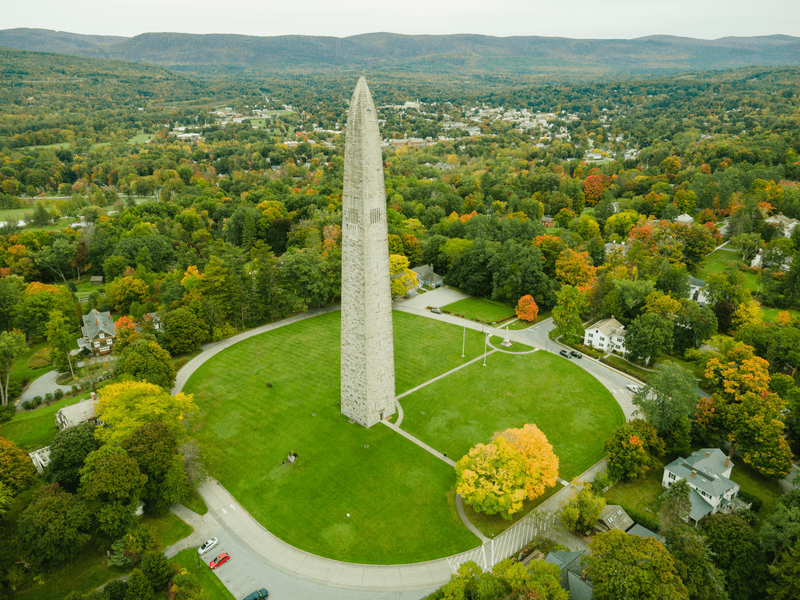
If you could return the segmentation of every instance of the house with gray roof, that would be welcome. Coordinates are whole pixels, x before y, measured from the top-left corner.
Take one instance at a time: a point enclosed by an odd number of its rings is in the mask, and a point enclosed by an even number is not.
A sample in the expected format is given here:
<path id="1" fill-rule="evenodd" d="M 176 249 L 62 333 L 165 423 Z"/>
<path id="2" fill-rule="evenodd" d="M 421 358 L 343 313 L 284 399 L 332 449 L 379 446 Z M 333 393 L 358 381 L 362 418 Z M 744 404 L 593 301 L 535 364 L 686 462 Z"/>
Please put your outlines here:
<path id="1" fill-rule="evenodd" d="M 561 586 L 569 592 L 570 600 L 591 600 L 594 586 L 591 581 L 582 576 L 585 568 L 585 551 L 563 552 L 565 551 L 555 551 L 550 553 L 544 558 L 545 562 L 558 566 L 561 572 Z"/>
<path id="2" fill-rule="evenodd" d="M 684 213 L 675 218 L 675 222 L 680 224 L 687 225 L 691 225 L 694 221 L 693 217 L 691 217 L 688 213 Z"/>
<path id="3" fill-rule="evenodd" d="M 663 544 L 665 544 L 665 540 L 664 536 L 662 536 L 638 524 L 635 524 L 627 531 L 628 535 L 636 535 L 640 537 L 652 538 L 656 539 Z"/>
<path id="4" fill-rule="evenodd" d="M 619 505 L 607 505 L 601 514 L 599 520 L 599 525 L 600 529 L 607 530 L 617 529 L 624 532 L 633 526 L 634 522 L 624 509 Z"/>
<path id="5" fill-rule="evenodd" d="M 443 277 L 434 273 L 432 265 L 428 264 L 429 265 L 422 265 L 411 269 L 417 276 L 417 282 L 418 280 L 417 288 L 421 287 L 425 285 L 435 288 L 439 287 L 443 285 Z"/>
<path id="6" fill-rule="evenodd" d="M 90 312 L 82 317 L 84 325 L 81 328 L 82 337 L 77 340 L 80 350 L 87 349 L 94 355 L 101 355 L 110 353 L 115 339 L 115 324 L 109 312 L 100 312 L 93 308 Z"/>
<path id="7" fill-rule="evenodd" d="M 600 321 L 591 326 L 585 330 L 584 345 L 602 350 L 608 352 L 616 352 L 624 355 L 626 353 L 625 344 L 625 338 L 626 332 L 624 326 L 612 316 L 611 318 Z"/>
<path id="8" fill-rule="evenodd" d="M 705 448 L 697 451 L 687 458 L 679 458 L 664 467 L 662 486 L 667 488 L 678 480 L 685 480 L 691 489 L 690 498 L 691 506 L 690 517 L 695 523 L 707 515 L 722 512 L 728 513 L 737 510 L 747 509 L 750 505 L 736 498 L 741 486 L 730 479 L 733 463 L 720 449 Z"/>
<path id="9" fill-rule="evenodd" d="M 93 393 L 90 399 L 83 400 L 75 404 L 63 407 L 56 414 L 56 425 L 59 431 L 85 423 L 97 420 L 97 408 L 98 400 L 96 395 Z"/>
<path id="10" fill-rule="evenodd" d="M 700 306 L 704 306 L 708 304 L 708 298 L 704 288 L 706 284 L 704 280 L 696 278 L 689 274 L 689 287 L 690 287 L 688 299 L 695 301 Z"/>

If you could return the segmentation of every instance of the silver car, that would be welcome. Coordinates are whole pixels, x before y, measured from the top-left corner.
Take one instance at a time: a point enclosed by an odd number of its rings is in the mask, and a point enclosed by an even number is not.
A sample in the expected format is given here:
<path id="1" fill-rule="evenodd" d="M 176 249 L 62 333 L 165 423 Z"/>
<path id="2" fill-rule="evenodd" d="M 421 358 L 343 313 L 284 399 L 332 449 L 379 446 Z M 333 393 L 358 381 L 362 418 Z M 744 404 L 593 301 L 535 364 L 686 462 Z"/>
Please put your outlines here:
<path id="1" fill-rule="evenodd" d="M 198 548 L 198 555 L 202 555 L 215 547 L 218 543 L 218 538 L 213 537 L 207 541 Z"/>

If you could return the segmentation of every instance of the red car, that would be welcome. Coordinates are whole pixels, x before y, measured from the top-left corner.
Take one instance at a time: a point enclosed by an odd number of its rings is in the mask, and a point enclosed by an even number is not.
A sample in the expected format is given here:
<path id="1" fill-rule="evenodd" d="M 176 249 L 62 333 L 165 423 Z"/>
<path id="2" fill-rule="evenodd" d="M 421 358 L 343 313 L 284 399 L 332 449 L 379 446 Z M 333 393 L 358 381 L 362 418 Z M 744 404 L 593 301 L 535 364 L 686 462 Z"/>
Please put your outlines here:
<path id="1" fill-rule="evenodd" d="M 209 563 L 209 565 L 212 570 L 230 560 L 230 555 L 227 553 L 222 553 Z"/>

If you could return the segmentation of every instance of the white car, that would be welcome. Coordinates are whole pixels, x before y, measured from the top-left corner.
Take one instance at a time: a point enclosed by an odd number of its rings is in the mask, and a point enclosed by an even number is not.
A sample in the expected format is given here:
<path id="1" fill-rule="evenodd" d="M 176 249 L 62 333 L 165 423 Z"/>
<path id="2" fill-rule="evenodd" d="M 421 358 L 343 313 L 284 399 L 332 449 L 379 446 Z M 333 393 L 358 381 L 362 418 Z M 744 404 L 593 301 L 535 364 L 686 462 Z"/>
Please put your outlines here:
<path id="1" fill-rule="evenodd" d="M 633 384 L 627 384 L 626 386 L 628 390 L 632 392 L 633 393 L 637 393 L 641 390 L 640 386 Z"/>
<path id="2" fill-rule="evenodd" d="M 213 537 L 207 541 L 202 545 L 198 549 L 198 555 L 202 555 L 215 547 L 218 543 L 218 538 Z"/>

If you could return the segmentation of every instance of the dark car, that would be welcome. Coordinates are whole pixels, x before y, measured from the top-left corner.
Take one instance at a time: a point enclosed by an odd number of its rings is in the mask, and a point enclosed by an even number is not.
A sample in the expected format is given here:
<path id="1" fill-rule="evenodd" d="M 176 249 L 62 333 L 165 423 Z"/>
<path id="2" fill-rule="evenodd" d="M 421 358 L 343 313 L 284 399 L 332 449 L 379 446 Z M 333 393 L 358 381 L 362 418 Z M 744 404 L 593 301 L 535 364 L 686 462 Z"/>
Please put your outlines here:
<path id="1" fill-rule="evenodd" d="M 570 352 L 570 356 L 578 359 L 582 358 L 582 354 L 579 352 L 573 350 L 573 351 Z"/>
<path id="2" fill-rule="evenodd" d="M 560 355 L 564 357 L 569 359 L 570 357 L 570 353 L 566 350 L 561 350 L 560 353 Z"/>
<path id="3" fill-rule="evenodd" d="M 269 592 L 263 588 L 253 592 L 244 598 L 244 600 L 257 600 L 261 598 L 268 598 Z"/>

